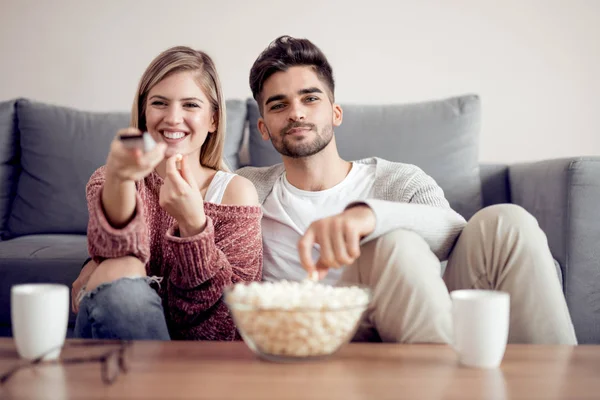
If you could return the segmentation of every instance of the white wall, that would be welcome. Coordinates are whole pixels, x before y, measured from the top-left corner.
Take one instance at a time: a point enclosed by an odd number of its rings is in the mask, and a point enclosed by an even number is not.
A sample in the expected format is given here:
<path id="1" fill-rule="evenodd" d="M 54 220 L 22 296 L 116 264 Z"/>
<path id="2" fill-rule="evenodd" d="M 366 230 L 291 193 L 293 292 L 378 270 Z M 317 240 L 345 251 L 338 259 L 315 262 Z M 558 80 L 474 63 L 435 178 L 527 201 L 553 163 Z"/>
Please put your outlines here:
<path id="1" fill-rule="evenodd" d="M 0 100 L 24 97 L 90 110 L 129 110 L 138 79 L 152 58 L 167 47 L 178 44 L 188 45 L 205 50 L 216 60 L 227 98 L 249 97 L 248 70 L 259 52 L 273 39 L 282 34 L 309 38 L 325 52 L 333 66 L 337 81 L 337 101 L 358 103 L 409 102 L 443 97 L 468 92 L 480 93 L 483 104 L 483 121 L 480 157 L 482 161 L 515 162 L 567 156 L 600 155 L 600 0 L 494 0 L 346 1 L 306 0 L 299 1 L 165 0 L 134 1 L 0 0 Z"/>

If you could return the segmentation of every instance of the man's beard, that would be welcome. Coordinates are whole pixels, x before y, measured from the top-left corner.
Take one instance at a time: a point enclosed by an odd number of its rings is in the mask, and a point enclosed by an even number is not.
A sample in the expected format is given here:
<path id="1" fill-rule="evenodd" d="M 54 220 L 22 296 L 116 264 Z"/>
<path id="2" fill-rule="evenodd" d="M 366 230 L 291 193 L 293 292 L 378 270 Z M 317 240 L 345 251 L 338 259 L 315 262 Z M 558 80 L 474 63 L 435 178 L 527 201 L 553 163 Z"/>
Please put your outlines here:
<path id="1" fill-rule="evenodd" d="M 333 126 L 330 125 L 325 127 L 319 132 L 314 124 L 306 124 L 295 122 L 296 123 L 291 123 L 282 130 L 278 138 L 274 138 L 270 131 L 268 131 L 272 143 L 274 147 L 281 155 L 293 158 L 299 158 L 308 157 L 318 153 L 324 149 L 331 141 L 333 137 Z M 316 133 L 314 140 L 310 142 L 303 143 L 298 141 L 286 132 L 295 128 L 309 128 Z"/>

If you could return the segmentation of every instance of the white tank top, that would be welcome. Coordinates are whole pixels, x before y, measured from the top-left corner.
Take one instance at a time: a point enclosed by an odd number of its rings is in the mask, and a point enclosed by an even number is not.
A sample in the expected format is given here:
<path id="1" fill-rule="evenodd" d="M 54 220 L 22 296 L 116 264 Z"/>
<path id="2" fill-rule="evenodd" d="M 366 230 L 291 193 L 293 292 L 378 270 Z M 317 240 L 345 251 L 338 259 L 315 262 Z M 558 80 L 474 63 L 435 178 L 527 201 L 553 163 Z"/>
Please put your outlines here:
<path id="1" fill-rule="evenodd" d="M 231 180 L 236 174 L 219 170 L 217 171 L 210 184 L 206 192 L 205 201 L 217 204 L 221 204 L 223 196 L 225 192 L 227 186 Z"/>

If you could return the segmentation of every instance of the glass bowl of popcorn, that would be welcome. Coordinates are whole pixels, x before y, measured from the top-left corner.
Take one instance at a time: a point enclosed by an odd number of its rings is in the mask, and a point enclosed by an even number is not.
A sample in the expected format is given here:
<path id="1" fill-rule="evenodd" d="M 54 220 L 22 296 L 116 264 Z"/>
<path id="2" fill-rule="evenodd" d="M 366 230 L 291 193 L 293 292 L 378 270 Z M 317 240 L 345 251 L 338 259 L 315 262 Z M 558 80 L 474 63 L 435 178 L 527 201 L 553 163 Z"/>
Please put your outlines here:
<path id="1" fill-rule="evenodd" d="M 224 299 L 231 312 L 239 332 L 246 344 L 260 357 L 272 361 L 284 362 L 301 361 L 324 358 L 334 353 L 352 339 L 370 302 L 371 293 L 368 288 L 356 285 L 333 286 L 308 280 L 298 282 L 285 280 L 276 282 L 265 282 L 239 283 L 225 289 Z"/>

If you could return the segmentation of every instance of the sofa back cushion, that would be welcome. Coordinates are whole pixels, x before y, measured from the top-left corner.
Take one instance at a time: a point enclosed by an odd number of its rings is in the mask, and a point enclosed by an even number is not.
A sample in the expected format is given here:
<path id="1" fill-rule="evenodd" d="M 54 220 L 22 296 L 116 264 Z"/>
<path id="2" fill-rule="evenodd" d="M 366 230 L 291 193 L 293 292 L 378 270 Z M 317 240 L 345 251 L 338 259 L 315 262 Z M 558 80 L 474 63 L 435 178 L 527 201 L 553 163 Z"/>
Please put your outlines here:
<path id="1" fill-rule="evenodd" d="M 16 114 L 15 108 L 16 104 L 16 100 L 4 102 L 0 102 L 0 238 L 6 236 L 8 218 L 9 218 L 12 200 L 15 194 L 19 169 L 18 136 Z"/>
<path id="2" fill-rule="evenodd" d="M 17 109 L 20 139 L 21 164 L 22 168 L 8 226 L 11 236 L 41 233 L 86 233 L 88 216 L 85 194 L 85 187 L 92 173 L 105 162 L 111 142 L 117 130 L 129 126 L 129 113 L 98 113 L 78 111 L 74 109 L 24 100 L 18 100 Z"/>
<path id="3" fill-rule="evenodd" d="M 90 112 L 25 100 L 18 100 L 17 105 L 18 125 L 20 132 L 20 147 L 22 171 L 17 185 L 16 194 L 8 223 L 8 235 L 12 237 L 30 234 L 49 233 L 86 233 L 88 217 L 85 193 L 85 187 L 92 173 L 99 167 L 105 163 L 111 142 L 118 130 L 129 126 L 130 114 L 123 112 L 102 113 Z M 227 130 L 225 148 L 225 159 L 232 168 L 237 168 L 239 148 L 241 144 L 246 118 L 246 106 L 242 100 L 227 101 Z"/>
<path id="4" fill-rule="evenodd" d="M 247 119 L 247 108 L 245 102 L 242 100 L 226 100 L 226 134 L 224 148 L 224 157 L 227 164 L 232 171 L 234 171 L 240 167 L 240 162 L 239 155 L 243 140 Z"/>
<path id="5" fill-rule="evenodd" d="M 445 99 L 419 103 L 392 105 L 343 105 L 343 124 L 335 130 L 337 145 L 341 156 L 349 161 L 374 156 L 389 160 L 417 165 L 434 178 L 443 190 L 452 207 L 466 218 L 470 217 L 481 208 L 482 201 L 478 159 L 480 120 L 480 101 L 477 95 L 466 95 Z M 257 128 L 257 121 L 260 116 L 255 100 L 247 100 L 250 132 L 249 144 L 250 164 L 254 166 L 266 166 L 281 162 L 281 157 L 274 149 L 270 142 L 262 140 Z"/>

